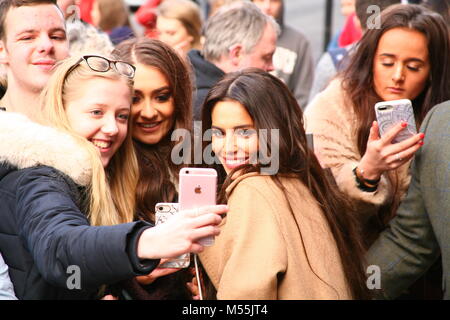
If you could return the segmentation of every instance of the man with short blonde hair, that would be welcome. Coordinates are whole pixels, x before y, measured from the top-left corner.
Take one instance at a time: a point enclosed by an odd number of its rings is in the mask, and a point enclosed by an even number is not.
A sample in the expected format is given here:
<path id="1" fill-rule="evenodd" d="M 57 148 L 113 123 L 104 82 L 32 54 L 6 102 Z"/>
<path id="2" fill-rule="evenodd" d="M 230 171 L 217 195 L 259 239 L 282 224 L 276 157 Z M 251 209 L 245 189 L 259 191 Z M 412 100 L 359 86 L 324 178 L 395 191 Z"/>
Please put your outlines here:
<path id="1" fill-rule="evenodd" d="M 40 93 L 46 84 L 56 63 L 69 55 L 68 43 L 66 38 L 65 23 L 63 14 L 56 4 L 56 0 L 1 0 L 0 5 L 0 62 L 6 71 L 6 92 L 0 102 L 0 107 L 9 111 L 22 113 L 32 118 L 37 106 Z"/>

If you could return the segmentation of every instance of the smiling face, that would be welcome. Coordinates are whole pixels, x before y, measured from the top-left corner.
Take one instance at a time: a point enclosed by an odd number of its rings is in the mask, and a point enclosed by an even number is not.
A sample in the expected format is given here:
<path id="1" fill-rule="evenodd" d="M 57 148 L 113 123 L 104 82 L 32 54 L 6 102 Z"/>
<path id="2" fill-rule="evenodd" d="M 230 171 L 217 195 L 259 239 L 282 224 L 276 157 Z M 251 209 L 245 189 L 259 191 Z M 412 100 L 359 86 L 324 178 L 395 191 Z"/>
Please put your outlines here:
<path id="1" fill-rule="evenodd" d="M 121 79 L 117 80 L 96 77 L 82 82 L 76 90 L 78 97 L 66 103 L 66 113 L 70 124 L 74 131 L 87 139 L 91 142 L 99 149 L 102 163 L 105 168 L 112 157 L 117 151 L 124 141 L 127 133 L 128 120 L 130 112 L 131 91 L 125 81 Z"/>
<path id="2" fill-rule="evenodd" d="M 376 93 L 385 101 L 403 99 L 408 99 L 413 100 L 418 97 L 425 88 L 429 78 L 430 66 L 427 37 L 424 34 L 414 30 L 403 28 L 394 28 L 384 33 L 379 42 L 373 64 L 374 80 L 374 85 Z"/>
<path id="3" fill-rule="evenodd" d="M 171 87 L 165 75 L 156 68 L 138 63 L 136 66 L 136 72 L 134 82 L 134 92 L 132 109 L 133 133 L 132 131 L 133 138 L 142 143 L 149 144 L 157 144 L 164 138 L 172 127 L 174 122 L 174 113 L 175 109 L 174 100 Z"/>
<path id="4" fill-rule="evenodd" d="M 18 86 L 28 91 L 40 92 L 48 81 L 55 63 L 67 57 L 69 53 L 68 43 L 66 36 L 63 16 L 59 9 L 54 5 L 50 4 L 16 7 L 11 8 L 8 12 L 5 21 L 5 38 L 1 40 L 0 47 L 0 52 L 1 62 L 8 66 L 8 86 Z"/>
<path id="5" fill-rule="evenodd" d="M 213 107 L 211 116 L 212 124 L 212 149 L 228 174 L 235 168 L 243 164 L 249 163 L 253 163 L 258 151 L 258 137 L 253 120 L 243 105 L 235 101 L 220 101 Z"/>

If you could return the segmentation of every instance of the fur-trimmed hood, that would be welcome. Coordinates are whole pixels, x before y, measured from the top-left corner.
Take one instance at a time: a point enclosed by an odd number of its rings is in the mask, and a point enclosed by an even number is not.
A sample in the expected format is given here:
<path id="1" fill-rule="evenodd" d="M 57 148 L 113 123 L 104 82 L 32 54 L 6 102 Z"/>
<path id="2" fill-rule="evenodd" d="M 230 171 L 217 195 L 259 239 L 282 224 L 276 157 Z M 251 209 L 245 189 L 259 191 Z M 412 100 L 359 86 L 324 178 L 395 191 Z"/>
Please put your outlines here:
<path id="1" fill-rule="evenodd" d="M 81 186 L 85 186 L 89 184 L 92 173 L 88 153 L 80 147 L 78 143 L 69 135 L 54 128 L 43 126 L 32 121 L 23 115 L 11 112 L 0 112 L 0 163 L 6 163 L 19 169 L 27 168 L 40 165 L 44 165 L 52 167 L 62 172 L 74 180 L 75 183 Z"/>

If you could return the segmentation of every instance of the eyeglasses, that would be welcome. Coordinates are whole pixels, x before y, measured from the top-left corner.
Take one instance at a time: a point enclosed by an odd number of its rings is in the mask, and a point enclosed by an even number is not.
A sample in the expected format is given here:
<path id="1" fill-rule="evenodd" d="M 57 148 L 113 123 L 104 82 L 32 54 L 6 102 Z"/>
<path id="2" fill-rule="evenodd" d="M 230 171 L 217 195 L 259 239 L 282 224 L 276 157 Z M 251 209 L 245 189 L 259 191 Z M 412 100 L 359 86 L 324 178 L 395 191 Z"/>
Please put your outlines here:
<path id="1" fill-rule="evenodd" d="M 67 72 L 66 77 L 71 72 L 84 60 L 91 70 L 98 72 L 106 72 L 113 69 L 120 74 L 125 76 L 131 79 L 134 78 L 136 68 L 132 65 L 126 62 L 122 61 L 116 61 L 110 60 L 104 57 L 95 55 L 85 55 L 78 60 L 77 63 L 72 66 Z"/>

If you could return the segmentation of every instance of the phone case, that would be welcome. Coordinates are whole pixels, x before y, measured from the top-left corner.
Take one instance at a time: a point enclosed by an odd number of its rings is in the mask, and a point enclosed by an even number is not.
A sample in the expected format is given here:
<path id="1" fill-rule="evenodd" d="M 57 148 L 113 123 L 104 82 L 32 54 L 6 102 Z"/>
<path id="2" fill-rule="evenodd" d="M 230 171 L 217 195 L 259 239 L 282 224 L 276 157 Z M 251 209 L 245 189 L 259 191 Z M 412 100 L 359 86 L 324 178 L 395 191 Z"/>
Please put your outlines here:
<path id="1" fill-rule="evenodd" d="M 165 222 L 178 212 L 178 207 L 179 207 L 178 203 L 158 203 L 155 207 L 155 216 L 156 220 L 155 224 L 157 225 Z M 190 263 L 190 254 L 186 253 L 176 258 L 170 260 L 159 266 L 161 268 L 185 268 L 189 267 Z"/>
<path id="2" fill-rule="evenodd" d="M 402 99 L 400 100 L 386 101 L 375 104 L 375 112 L 379 127 L 379 133 L 382 137 L 387 131 L 398 123 L 402 121 L 406 121 L 408 123 L 407 127 L 398 134 L 392 141 L 392 143 L 397 143 L 402 141 L 418 133 L 416 127 L 414 114 L 411 101 L 407 99 Z"/>
<path id="3" fill-rule="evenodd" d="M 209 205 L 216 205 L 216 195 L 217 173 L 214 169 L 196 168 L 184 168 L 180 170 L 179 179 L 179 198 L 180 210 L 187 210 Z M 206 246 L 210 246 L 214 244 L 214 237 L 205 237 L 198 242 Z"/>

